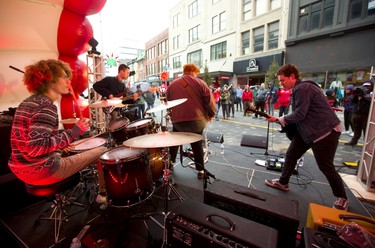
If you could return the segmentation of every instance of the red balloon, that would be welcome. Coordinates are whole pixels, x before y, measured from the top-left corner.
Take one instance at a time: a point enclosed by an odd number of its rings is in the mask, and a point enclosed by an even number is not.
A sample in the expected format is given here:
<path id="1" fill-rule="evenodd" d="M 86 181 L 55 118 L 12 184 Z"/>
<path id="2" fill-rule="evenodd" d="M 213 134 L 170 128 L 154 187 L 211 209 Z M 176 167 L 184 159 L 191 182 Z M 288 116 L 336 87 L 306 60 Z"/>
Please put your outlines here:
<path id="1" fill-rule="evenodd" d="M 87 43 L 93 36 L 93 30 L 91 25 L 89 21 L 86 17 L 79 15 L 73 13 L 69 11 L 64 9 L 61 14 L 59 23 L 58 27 L 57 38 L 57 42 L 58 52 L 61 54 L 70 56 L 74 57 L 79 55 L 89 50 L 91 46 Z"/>
<path id="2" fill-rule="evenodd" d="M 104 6 L 106 2 L 106 0 L 78 0 L 80 1 L 74 0 L 65 0 L 64 3 L 64 8 L 79 15 L 86 16 L 95 14 L 99 12 Z"/>
<path id="3" fill-rule="evenodd" d="M 85 91 L 88 87 L 87 68 L 87 66 L 85 62 L 81 60 L 77 57 L 73 57 L 62 55 L 60 55 L 59 58 L 61 60 L 67 62 L 70 66 L 72 70 L 72 87 L 74 91 L 76 94 L 80 94 Z"/>

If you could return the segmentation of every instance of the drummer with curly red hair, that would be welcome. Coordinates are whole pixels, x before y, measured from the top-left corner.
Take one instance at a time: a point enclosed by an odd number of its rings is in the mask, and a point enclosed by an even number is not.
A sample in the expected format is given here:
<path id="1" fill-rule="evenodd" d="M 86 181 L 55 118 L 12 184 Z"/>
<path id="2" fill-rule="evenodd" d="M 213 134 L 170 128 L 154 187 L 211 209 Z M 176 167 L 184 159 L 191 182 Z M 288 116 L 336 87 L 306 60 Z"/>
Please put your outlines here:
<path id="1" fill-rule="evenodd" d="M 57 106 L 54 103 L 60 99 L 62 95 L 69 93 L 69 85 L 71 82 L 72 72 L 68 64 L 58 60 L 50 59 L 39 61 L 34 64 L 27 66 L 24 75 L 23 81 L 31 95 L 21 102 L 16 111 L 14 116 L 11 133 L 11 155 L 8 164 L 11 170 L 18 178 L 26 183 L 33 185 L 49 185 L 63 180 L 77 173 L 83 169 L 95 163 L 99 157 L 106 149 L 105 147 L 98 147 L 91 150 L 69 156 L 63 156 L 63 154 L 67 154 L 75 148 L 71 143 L 78 139 L 90 127 L 89 119 L 81 118 L 71 129 L 58 131 L 59 122 Z M 102 183 L 100 188 L 104 188 L 104 183 Z M 100 201 L 105 202 L 105 197 Z M 105 181 L 99 179 L 100 183 Z"/>

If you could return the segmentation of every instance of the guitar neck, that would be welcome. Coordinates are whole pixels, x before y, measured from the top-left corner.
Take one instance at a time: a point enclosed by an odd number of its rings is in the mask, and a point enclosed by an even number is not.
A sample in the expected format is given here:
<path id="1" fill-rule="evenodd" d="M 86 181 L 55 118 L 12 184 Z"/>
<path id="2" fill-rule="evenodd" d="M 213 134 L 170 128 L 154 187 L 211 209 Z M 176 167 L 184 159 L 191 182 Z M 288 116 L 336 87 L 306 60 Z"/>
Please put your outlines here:
<path id="1" fill-rule="evenodd" d="M 266 113 L 261 111 L 259 111 L 251 107 L 248 107 L 245 111 L 245 112 L 249 111 L 259 115 L 263 117 L 267 118 L 271 117 Z"/>

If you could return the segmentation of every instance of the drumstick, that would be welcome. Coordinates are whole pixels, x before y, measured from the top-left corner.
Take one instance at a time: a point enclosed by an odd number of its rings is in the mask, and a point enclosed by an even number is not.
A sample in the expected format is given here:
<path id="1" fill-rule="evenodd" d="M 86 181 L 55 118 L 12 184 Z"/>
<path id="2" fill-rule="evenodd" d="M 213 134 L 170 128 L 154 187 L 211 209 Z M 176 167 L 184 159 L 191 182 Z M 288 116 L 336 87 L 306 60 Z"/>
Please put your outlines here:
<path id="1" fill-rule="evenodd" d="M 73 145 L 77 146 L 83 143 L 96 137 L 102 134 L 100 133 L 98 134 L 97 134 L 88 138 L 85 139 L 79 142 L 77 142 Z"/>
<path id="2" fill-rule="evenodd" d="M 83 116 L 82 112 L 78 103 L 78 101 L 76 97 L 73 89 L 70 82 L 69 84 L 68 82 L 68 86 L 69 90 L 73 97 L 73 101 L 75 102 L 76 106 L 78 106 L 78 109 L 80 118 L 83 118 Z"/>

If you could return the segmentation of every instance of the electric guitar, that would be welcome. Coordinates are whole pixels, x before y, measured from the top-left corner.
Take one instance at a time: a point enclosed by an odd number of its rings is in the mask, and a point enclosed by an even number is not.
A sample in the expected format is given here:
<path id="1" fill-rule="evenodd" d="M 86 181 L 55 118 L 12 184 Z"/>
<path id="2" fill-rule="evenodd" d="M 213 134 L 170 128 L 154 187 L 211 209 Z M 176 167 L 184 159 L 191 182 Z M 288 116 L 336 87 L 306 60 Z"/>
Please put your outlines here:
<path id="1" fill-rule="evenodd" d="M 139 97 L 137 96 L 143 95 L 149 92 L 155 92 L 159 90 L 158 87 L 150 87 L 147 91 L 137 92 L 130 95 L 124 96 L 122 95 L 124 94 L 129 91 L 126 91 L 128 90 L 119 93 L 114 96 L 117 97 L 121 97 L 121 98 L 123 102 L 128 100 L 133 99 L 135 100 Z"/>
<path id="2" fill-rule="evenodd" d="M 289 124 L 283 127 L 282 128 L 279 132 L 281 133 L 285 133 L 288 138 L 289 139 L 291 140 L 296 132 L 297 132 L 297 126 L 294 122 L 294 124 Z M 255 108 L 250 106 L 244 111 L 247 112 L 251 112 L 266 118 L 270 118 L 271 116 L 268 114 L 264 112 L 256 110 Z"/>

